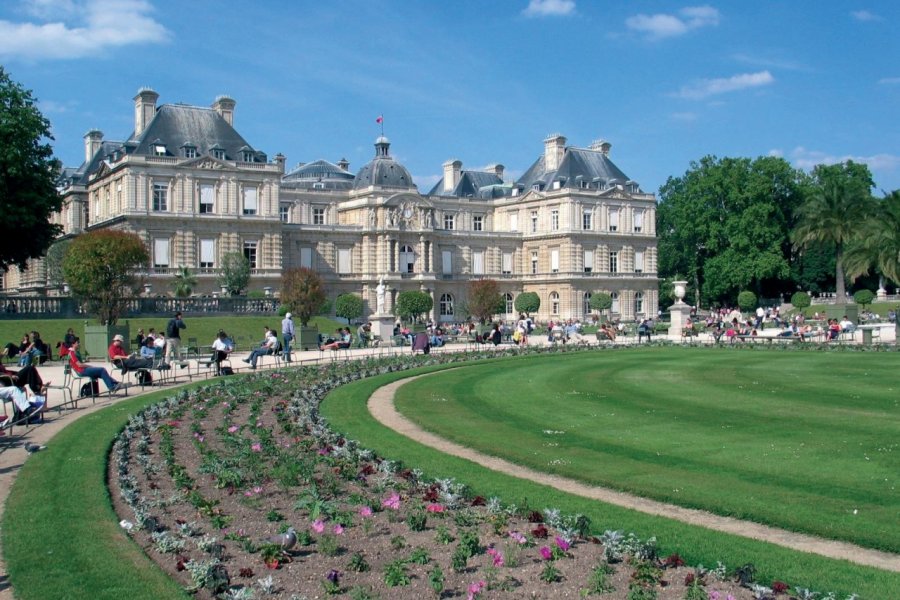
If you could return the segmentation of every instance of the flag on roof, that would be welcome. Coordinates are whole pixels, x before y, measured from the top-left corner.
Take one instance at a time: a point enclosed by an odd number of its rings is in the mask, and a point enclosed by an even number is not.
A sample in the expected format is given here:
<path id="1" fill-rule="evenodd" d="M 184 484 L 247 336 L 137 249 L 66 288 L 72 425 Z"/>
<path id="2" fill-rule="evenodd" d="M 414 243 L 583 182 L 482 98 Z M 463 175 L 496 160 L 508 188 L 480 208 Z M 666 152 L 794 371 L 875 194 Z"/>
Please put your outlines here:
<path id="1" fill-rule="evenodd" d="M 376 119 L 376 123 L 377 123 L 381 124 L 383 121 L 383 116 L 379 115 Z"/>

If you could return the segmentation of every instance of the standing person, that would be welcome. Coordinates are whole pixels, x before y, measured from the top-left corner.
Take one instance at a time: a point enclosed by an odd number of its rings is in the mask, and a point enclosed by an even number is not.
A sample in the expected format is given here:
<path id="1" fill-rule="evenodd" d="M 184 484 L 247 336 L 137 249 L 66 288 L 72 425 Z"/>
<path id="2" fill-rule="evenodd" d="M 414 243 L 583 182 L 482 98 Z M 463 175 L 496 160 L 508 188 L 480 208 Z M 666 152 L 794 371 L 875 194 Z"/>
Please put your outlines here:
<path id="1" fill-rule="evenodd" d="M 168 365 L 172 363 L 172 357 L 178 360 L 178 355 L 181 343 L 180 330 L 187 328 L 182 318 L 182 314 L 179 310 L 167 325 L 165 334 L 166 340 L 165 361 Z"/>
<path id="2" fill-rule="evenodd" d="M 80 340 L 76 337 L 69 351 L 69 358 L 71 369 L 83 377 L 94 379 L 99 378 L 103 380 L 107 387 L 112 392 L 118 391 L 120 383 L 113 379 L 105 368 L 93 366 L 84 363 L 79 351 L 80 345 Z"/>
<path id="3" fill-rule="evenodd" d="M 292 320 L 292 315 L 289 311 L 281 323 L 284 346 L 283 351 L 284 358 L 286 362 L 291 362 L 291 345 L 292 341 L 295 337 L 295 333 L 294 324 Z"/>

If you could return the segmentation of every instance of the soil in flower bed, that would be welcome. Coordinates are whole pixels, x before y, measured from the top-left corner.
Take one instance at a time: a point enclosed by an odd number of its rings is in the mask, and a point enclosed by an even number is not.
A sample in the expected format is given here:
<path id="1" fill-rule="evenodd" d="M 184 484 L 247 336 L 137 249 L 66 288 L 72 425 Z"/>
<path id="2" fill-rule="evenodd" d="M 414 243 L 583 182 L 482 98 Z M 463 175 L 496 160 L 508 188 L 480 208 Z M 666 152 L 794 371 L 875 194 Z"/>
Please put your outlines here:
<path id="1" fill-rule="evenodd" d="M 355 598 L 576 598 L 603 591 L 603 598 L 651 599 L 754 598 L 752 592 L 721 572 L 706 573 L 683 565 L 678 557 L 657 557 L 654 542 L 610 535 L 595 537 L 584 520 L 540 507 L 506 507 L 496 499 L 472 498 L 454 481 L 425 481 L 413 470 L 379 458 L 328 430 L 317 418 L 317 404 L 327 391 L 310 369 L 287 374 L 268 373 L 237 381 L 223 381 L 137 415 L 114 447 L 109 472 L 112 499 L 124 527 L 162 569 L 203 598 L 321 598 L 332 596 Z M 270 542 L 293 527 L 297 542 L 287 551 Z"/>

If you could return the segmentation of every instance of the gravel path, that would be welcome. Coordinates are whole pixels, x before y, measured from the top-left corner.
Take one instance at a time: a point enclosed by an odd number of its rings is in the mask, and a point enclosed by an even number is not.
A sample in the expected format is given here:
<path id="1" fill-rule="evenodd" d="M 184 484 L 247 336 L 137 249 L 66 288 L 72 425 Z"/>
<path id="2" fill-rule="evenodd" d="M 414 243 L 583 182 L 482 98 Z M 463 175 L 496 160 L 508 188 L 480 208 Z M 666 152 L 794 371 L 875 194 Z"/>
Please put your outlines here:
<path id="1" fill-rule="evenodd" d="M 447 454 L 465 459 L 492 470 L 556 488 L 561 491 L 654 515 L 670 518 L 693 525 L 771 543 L 792 549 L 900 573 L 900 555 L 864 548 L 850 543 L 830 540 L 746 521 L 716 515 L 708 512 L 655 501 L 606 488 L 592 486 L 573 480 L 536 471 L 462 446 L 425 431 L 399 413 L 394 407 L 394 396 L 397 389 L 407 382 L 427 374 L 394 382 L 377 390 L 368 400 L 368 409 L 377 421 L 406 437 Z"/>

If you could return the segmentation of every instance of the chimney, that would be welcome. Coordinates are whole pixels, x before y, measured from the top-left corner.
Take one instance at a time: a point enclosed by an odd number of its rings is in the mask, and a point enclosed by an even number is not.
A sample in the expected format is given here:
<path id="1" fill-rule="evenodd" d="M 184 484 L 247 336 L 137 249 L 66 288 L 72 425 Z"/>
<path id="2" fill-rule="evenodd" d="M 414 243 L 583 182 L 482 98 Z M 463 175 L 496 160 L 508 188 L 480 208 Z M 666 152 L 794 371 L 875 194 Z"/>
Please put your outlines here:
<path id="1" fill-rule="evenodd" d="M 487 167 L 487 172 L 493 172 L 501 181 L 503 180 L 504 172 L 505 167 L 501 164 L 495 164 Z"/>
<path id="2" fill-rule="evenodd" d="M 349 172 L 350 165 L 349 160 L 348 162 L 346 158 L 342 158 L 336 163 L 338 167 L 345 171 Z"/>
<path id="3" fill-rule="evenodd" d="M 546 171 L 554 171 L 558 169 L 562 160 L 565 150 L 566 138 L 560 134 L 552 134 L 544 140 L 545 149 L 544 158 L 544 167 Z"/>
<path id="4" fill-rule="evenodd" d="M 275 156 L 275 162 L 279 169 L 280 173 L 284 174 L 285 168 L 286 157 L 279 152 Z"/>
<path id="5" fill-rule="evenodd" d="M 233 122 L 234 110 L 236 105 L 236 101 L 225 95 L 219 95 L 211 107 L 231 126 L 233 126 Z"/>
<path id="6" fill-rule="evenodd" d="M 443 192 L 449 192 L 453 191 L 459 182 L 461 174 L 462 161 L 454 159 L 453 160 L 449 160 L 443 164 Z"/>
<path id="7" fill-rule="evenodd" d="M 145 130 L 155 115 L 156 109 L 156 102 L 160 95 L 150 88 L 145 87 L 140 89 L 134 98 L 135 106 L 135 134 L 136 139 Z"/>
<path id="8" fill-rule="evenodd" d="M 589 149 L 593 151 L 598 151 L 605 156 L 608 156 L 611 148 L 611 143 L 601 139 L 591 142 Z"/>
<path id="9" fill-rule="evenodd" d="M 91 129 L 84 135 L 85 149 L 85 161 L 86 163 L 90 161 L 100 148 L 102 144 L 103 134 L 100 130 L 95 129 Z"/>

